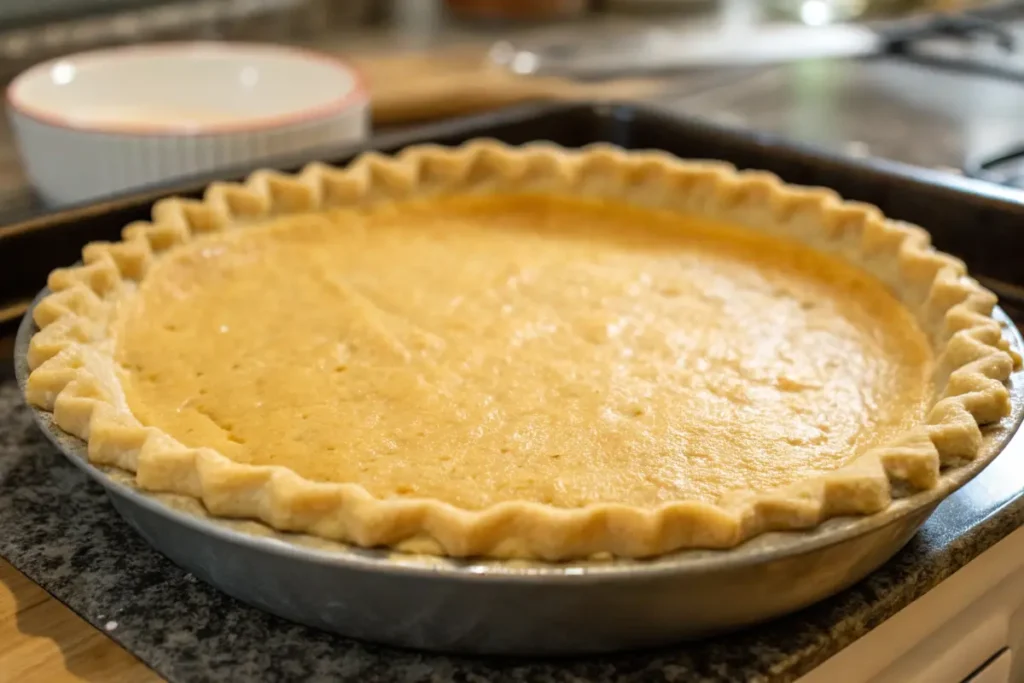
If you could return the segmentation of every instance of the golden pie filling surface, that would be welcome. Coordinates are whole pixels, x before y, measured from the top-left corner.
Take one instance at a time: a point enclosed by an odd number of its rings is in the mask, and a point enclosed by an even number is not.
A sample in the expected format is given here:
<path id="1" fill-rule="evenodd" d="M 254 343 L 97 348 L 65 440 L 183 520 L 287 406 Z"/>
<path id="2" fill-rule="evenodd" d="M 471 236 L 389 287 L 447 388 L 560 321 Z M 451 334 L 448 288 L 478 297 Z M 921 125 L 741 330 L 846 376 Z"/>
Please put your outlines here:
<path id="1" fill-rule="evenodd" d="M 707 219 L 609 201 L 540 194 L 457 195 L 364 208 L 301 214 L 194 239 L 165 252 L 117 312 L 114 325 L 115 358 L 129 409 L 143 425 L 159 428 L 188 447 L 210 447 L 237 463 L 284 466 L 313 482 L 355 482 L 379 498 L 437 499 L 471 511 L 507 501 L 531 501 L 568 509 L 609 502 L 649 508 L 680 499 L 713 503 L 729 490 L 765 491 L 835 469 L 921 425 L 934 398 L 932 348 L 910 312 L 876 279 L 842 260 L 793 242 Z"/>

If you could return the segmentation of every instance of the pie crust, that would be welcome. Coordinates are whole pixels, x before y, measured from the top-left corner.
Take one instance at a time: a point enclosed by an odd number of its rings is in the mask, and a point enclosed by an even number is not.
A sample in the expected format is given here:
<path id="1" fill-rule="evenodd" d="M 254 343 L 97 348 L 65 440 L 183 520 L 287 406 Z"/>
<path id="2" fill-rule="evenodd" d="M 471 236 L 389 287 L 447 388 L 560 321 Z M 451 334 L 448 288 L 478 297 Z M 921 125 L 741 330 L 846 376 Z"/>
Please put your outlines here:
<path id="1" fill-rule="evenodd" d="M 1012 353 L 992 312 L 997 298 L 968 276 L 963 262 L 934 250 L 924 229 L 884 218 L 873 205 L 841 201 L 832 190 L 789 186 L 766 172 L 739 172 L 723 163 L 684 161 L 660 152 L 627 152 L 602 144 L 572 152 L 546 143 L 513 148 L 482 139 L 457 148 L 416 145 L 391 158 L 368 152 L 344 170 L 313 163 L 295 176 L 259 170 L 243 184 L 213 183 L 202 200 L 168 198 L 155 204 L 151 221 L 127 225 L 120 243 L 91 243 L 83 249 L 83 265 L 53 271 L 48 280 L 49 294 L 36 305 L 33 316 L 40 330 L 30 341 L 27 401 L 51 412 L 58 427 L 86 441 L 91 462 L 133 472 L 141 489 L 194 496 L 215 516 L 258 519 L 280 531 L 303 533 L 352 544 L 448 555 L 561 560 L 605 554 L 621 557 L 651 557 L 686 548 L 730 548 L 764 531 L 809 529 L 834 516 L 881 512 L 896 496 L 937 486 L 941 468 L 974 459 L 983 443 L 980 426 L 998 421 L 1009 413 L 1008 378 L 1020 359 Z M 630 204 L 714 218 L 799 242 L 845 259 L 882 281 L 906 306 L 929 339 L 935 358 L 935 400 L 922 424 L 887 446 L 866 451 L 839 469 L 770 491 L 731 491 L 712 503 L 682 500 L 647 508 L 608 503 L 568 509 L 529 501 L 503 502 L 478 510 L 461 509 L 437 499 L 377 498 L 359 484 L 313 482 L 284 467 L 248 465 L 232 461 L 210 448 L 188 448 L 158 428 L 143 426 L 130 410 L 117 374 L 111 327 L 117 308 L 133 294 L 156 256 L 196 236 L 289 215 L 452 193 L 489 193 L 529 191 L 619 199 Z"/>

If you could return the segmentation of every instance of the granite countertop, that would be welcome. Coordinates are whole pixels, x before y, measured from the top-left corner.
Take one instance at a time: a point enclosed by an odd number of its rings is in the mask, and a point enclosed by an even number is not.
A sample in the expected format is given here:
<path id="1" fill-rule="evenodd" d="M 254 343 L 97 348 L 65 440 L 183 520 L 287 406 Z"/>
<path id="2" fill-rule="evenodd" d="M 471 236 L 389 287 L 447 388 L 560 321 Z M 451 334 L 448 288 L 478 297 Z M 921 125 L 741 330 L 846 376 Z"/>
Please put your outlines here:
<path id="1" fill-rule="evenodd" d="M 360 643 L 292 624 L 245 606 L 203 584 L 149 548 L 114 511 L 101 488 L 62 458 L 35 426 L 10 373 L 9 360 L 0 362 L 0 543 L 0 555 L 172 682 L 243 680 L 355 680 L 368 682 L 487 681 L 779 681 L 795 680 L 923 594 L 1024 523 L 1024 495 L 1017 475 L 1024 467 L 1024 443 L 1008 449 L 984 473 L 944 503 L 903 551 L 878 571 L 842 594 L 785 618 L 732 635 L 660 650 L 586 659 L 543 661 L 452 657 L 403 651 Z M 932 72 L 893 59 L 858 62 L 811 63 L 765 70 L 750 78 L 668 100 L 679 111 L 775 133 L 853 155 L 874 154 L 931 167 L 957 169 L 974 156 L 987 154 L 1024 138 L 1024 124 L 1016 115 L 1024 104 L 1024 88 L 1006 82 L 969 80 L 962 74 Z M 0 162 L 9 149 L 0 137 Z"/>

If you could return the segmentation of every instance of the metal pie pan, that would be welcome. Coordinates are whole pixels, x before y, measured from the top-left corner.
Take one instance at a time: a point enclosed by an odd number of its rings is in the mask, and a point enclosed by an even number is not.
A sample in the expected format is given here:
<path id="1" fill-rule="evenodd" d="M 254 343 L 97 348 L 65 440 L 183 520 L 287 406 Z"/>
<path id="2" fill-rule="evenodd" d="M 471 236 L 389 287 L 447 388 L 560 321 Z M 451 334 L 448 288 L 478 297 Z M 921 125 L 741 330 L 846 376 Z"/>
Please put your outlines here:
<path id="1" fill-rule="evenodd" d="M 724 632 L 792 612 L 846 588 L 880 566 L 910 539 L 942 500 L 971 480 L 1005 448 L 1024 419 L 1024 372 L 1018 370 L 1011 379 L 1012 414 L 986 430 L 981 457 L 963 466 L 945 470 L 937 488 L 898 499 L 888 509 L 875 515 L 833 519 L 810 531 L 766 533 L 736 548 L 723 551 L 685 551 L 646 561 L 620 560 L 559 563 L 444 559 L 357 548 L 274 531 L 257 522 L 213 520 L 192 499 L 144 493 L 133 486 L 130 473 L 98 468 L 87 462 L 85 443 L 57 429 L 50 413 L 33 408 L 36 422 L 64 455 L 106 489 L 115 508 L 153 547 L 202 580 L 248 604 L 296 622 L 367 641 L 426 650 L 472 654 L 573 655 L 643 648 Z M 36 327 L 32 320 L 34 302 L 19 327 L 15 348 L 15 370 L 22 390 L 28 375 L 26 350 Z M 1024 354 L 1024 341 L 1004 311 L 994 312 L 1014 350 Z"/>

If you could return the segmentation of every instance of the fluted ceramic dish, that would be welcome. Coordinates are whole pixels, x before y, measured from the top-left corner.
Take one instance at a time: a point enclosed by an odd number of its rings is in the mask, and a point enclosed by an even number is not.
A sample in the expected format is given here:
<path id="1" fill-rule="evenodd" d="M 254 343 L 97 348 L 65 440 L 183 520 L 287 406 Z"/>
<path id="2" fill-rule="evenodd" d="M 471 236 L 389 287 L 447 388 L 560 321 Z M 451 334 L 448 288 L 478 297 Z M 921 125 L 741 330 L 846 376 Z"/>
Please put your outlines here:
<path id="1" fill-rule="evenodd" d="M 283 46 L 240 43 L 195 42 L 128 46 L 75 54 L 31 67 L 13 80 L 7 90 L 7 108 L 27 175 L 47 204 L 59 205 L 77 203 L 179 178 L 255 164 L 264 159 L 360 141 L 369 133 L 369 95 L 358 74 L 346 63 L 329 55 Z"/>
<path id="2" fill-rule="evenodd" d="M 984 445 L 976 461 L 944 471 L 936 488 L 899 499 L 884 511 L 871 516 L 831 520 L 810 531 L 764 534 L 734 549 L 722 551 L 685 551 L 647 561 L 588 561 L 559 564 L 536 562 L 464 561 L 357 549 L 308 537 L 280 533 L 256 522 L 213 520 L 193 499 L 144 493 L 135 488 L 128 473 L 98 468 L 87 461 L 85 443 L 57 429 L 50 413 L 31 408 L 41 428 L 66 457 L 106 489 L 116 509 L 156 549 L 203 580 L 245 602 L 288 619 L 360 639 L 415 648 L 451 652 L 532 655 L 596 653 L 653 646 L 739 628 L 799 609 L 844 589 L 880 566 L 908 541 L 943 499 L 967 483 L 1007 447 L 1024 417 L 1024 370 L 1017 370 L 1010 379 L 1011 415 L 984 430 Z M 34 303 L 22 321 L 15 345 L 16 374 L 22 390 L 28 375 L 26 354 L 30 337 L 38 330 L 32 319 Z M 992 315 L 1004 325 L 1004 335 L 1017 353 L 1024 353 L 1024 341 L 1010 319 L 998 308 Z"/>

